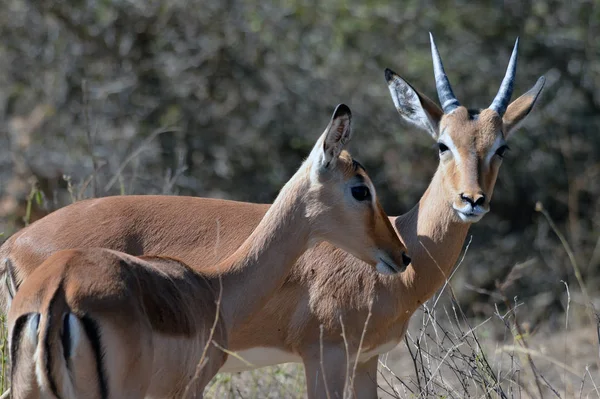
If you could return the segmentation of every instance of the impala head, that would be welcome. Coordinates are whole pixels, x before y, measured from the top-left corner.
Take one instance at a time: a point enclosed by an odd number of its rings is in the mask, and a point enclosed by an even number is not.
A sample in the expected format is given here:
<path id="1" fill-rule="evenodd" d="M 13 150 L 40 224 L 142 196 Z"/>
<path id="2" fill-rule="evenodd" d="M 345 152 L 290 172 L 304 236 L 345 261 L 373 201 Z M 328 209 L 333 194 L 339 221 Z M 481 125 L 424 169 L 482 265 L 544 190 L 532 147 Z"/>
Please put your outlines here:
<path id="1" fill-rule="evenodd" d="M 385 75 L 395 106 L 403 119 L 429 132 L 436 141 L 439 149 L 440 162 L 437 173 L 443 174 L 444 180 L 443 194 L 454 211 L 455 219 L 467 223 L 477 222 L 488 212 L 499 169 L 508 146 L 507 141 L 517 126 L 530 112 L 544 85 L 545 79 L 542 75 L 530 90 L 510 104 L 516 70 L 518 43 L 518 38 L 515 44 L 506 73 L 496 96 L 488 108 L 476 110 L 468 109 L 461 105 L 455 97 L 443 67 L 441 59 L 431 34 L 430 33 L 431 46 L 437 91 L 442 108 L 417 90 L 391 70 L 386 69 Z"/>
<path id="2" fill-rule="evenodd" d="M 336 108 L 329 124 L 317 142 L 305 164 L 309 185 L 307 190 L 307 216 L 310 221 L 315 240 L 325 240 L 343 249 L 373 266 L 382 274 L 393 274 L 404 271 L 410 262 L 405 246 L 401 243 L 379 202 L 372 182 L 362 165 L 353 159 L 344 148 L 351 139 L 351 111 L 346 105 L 340 104 Z"/>

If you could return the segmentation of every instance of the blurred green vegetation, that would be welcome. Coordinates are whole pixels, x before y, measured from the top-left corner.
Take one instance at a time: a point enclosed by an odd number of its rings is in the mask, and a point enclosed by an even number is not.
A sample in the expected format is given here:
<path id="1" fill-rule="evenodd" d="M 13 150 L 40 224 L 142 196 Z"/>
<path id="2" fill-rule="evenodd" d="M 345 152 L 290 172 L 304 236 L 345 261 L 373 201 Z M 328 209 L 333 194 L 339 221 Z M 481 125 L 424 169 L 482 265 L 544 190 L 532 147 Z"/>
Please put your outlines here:
<path id="1" fill-rule="evenodd" d="M 0 183 L 2 227 L 7 234 L 23 225 L 23 216 L 33 220 L 78 198 L 119 194 L 162 193 L 219 197 L 269 203 L 297 167 L 324 128 L 335 105 L 344 101 L 354 112 L 355 139 L 350 149 L 370 171 L 388 214 L 401 214 L 418 201 L 437 165 L 437 155 L 430 136 L 400 123 L 382 75 L 388 66 L 436 101 L 427 31 L 434 33 L 456 96 L 467 107 L 487 107 L 498 90 L 516 36 L 522 37 L 514 98 L 529 89 L 541 74 L 548 78 L 542 97 L 522 128 L 510 140 L 511 151 L 502 167 L 490 214 L 472 228 L 472 242 L 465 265 L 457 277 L 463 286 L 461 299 L 480 303 L 471 311 L 489 313 L 494 299 L 468 288 L 472 286 L 495 291 L 495 284 L 518 262 L 528 265 L 504 292 L 532 298 L 533 320 L 550 307 L 562 307 L 565 286 L 559 280 L 574 281 L 566 256 L 544 219 L 534 211 L 535 201 L 542 201 L 574 247 L 589 287 L 599 287 L 600 170 L 600 43 L 600 9 L 598 1 L 415 1 L 353 0 L 264 2 L 253 0 L 204 0 L 144 1 L 88 0 L 62 1 L 5 0 L 0 18 Z"/>

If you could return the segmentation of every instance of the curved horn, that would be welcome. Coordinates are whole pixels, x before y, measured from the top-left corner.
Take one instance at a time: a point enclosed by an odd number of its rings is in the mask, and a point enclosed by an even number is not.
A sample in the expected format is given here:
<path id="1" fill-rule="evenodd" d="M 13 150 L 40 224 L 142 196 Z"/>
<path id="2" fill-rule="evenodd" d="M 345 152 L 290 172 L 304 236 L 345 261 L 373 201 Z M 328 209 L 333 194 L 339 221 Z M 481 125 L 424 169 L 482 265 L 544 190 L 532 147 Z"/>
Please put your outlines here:
<path id="1" fill-rule="evenodd" d="M 516 73 L 517 57 L 519 38 L 517 37 L 509 63 L 507 69 L 506 73 L 498 92 L 489 108 L 494 110 L 502 117 L 506 110 L 511 98 L 513 90 L 513 86 Z"/>
<path id="2" fill-rule="evenodd" d="M 437 91 L 441 106 L 445 114 L 448 114 L 460 105 L 453 92 L 448 79 L 445 73 L 442 62 L 431 32 L 430 33 L 430 39 L 435 78 Z"/>

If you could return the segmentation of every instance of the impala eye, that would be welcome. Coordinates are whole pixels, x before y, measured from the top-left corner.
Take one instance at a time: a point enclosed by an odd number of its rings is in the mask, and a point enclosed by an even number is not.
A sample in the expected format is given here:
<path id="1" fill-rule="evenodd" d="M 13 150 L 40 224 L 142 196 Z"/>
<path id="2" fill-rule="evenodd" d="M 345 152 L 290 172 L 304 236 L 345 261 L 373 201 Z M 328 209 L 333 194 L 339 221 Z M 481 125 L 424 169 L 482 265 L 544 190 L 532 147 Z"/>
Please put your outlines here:
<path id="1" fill-rule="evenodd" d="M 497 149 L 495 154 L 502 158 L 503 158 L 506 152 L 506 151 L 510 149 L 507 145 L 503 145 Z"/>
<path id="2" fill-rule="evenodd" d="M 449 150 L 448 146 L 441 142 L 439 142 L 438 145 L 439 150 L 440 154 L 444 153 Z"/>
<path id="3" fill-rule="evenodd" d="M 351 188 L 351 193 L 354 198 L 358 201 L 363 201 L 367 200 L 371 198 L 371 194 L 368 187 L 364 186 L 356 186 Z"/>

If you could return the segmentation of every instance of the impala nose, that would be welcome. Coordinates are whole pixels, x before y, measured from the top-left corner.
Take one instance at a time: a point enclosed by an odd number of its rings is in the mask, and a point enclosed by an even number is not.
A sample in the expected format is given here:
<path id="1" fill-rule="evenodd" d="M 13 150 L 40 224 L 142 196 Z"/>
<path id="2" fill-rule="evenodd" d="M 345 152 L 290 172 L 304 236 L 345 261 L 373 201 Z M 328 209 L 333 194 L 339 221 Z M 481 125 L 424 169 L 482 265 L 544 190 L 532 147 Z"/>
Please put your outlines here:
<path id="1" fill-rule="evenodd" d="M 406 267 L 410 264 L 412 260 L 411 260 L 410 256 L 408 256 L 404 251 L 402 254 L 402 261 L 404 266 Z"/>
<path id="2" fill-rule="evenodd" d="M 480 192 L 474 195 L 469 194 L 465 193 L 461 193 L 460 196 L 461 200 L 471 205 L 472 207 L 479 206 L 483 205 L 486 199 L 485 194 Z"/>

